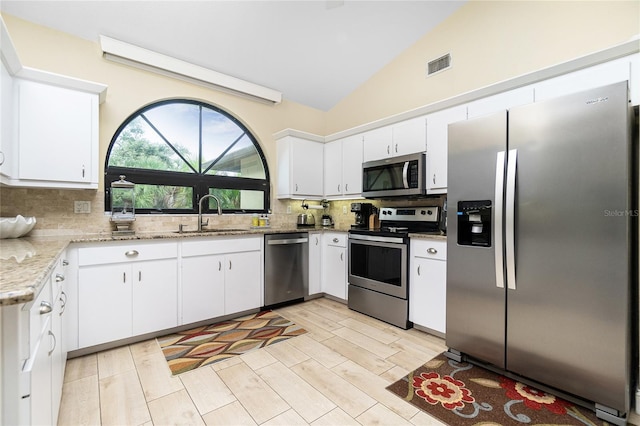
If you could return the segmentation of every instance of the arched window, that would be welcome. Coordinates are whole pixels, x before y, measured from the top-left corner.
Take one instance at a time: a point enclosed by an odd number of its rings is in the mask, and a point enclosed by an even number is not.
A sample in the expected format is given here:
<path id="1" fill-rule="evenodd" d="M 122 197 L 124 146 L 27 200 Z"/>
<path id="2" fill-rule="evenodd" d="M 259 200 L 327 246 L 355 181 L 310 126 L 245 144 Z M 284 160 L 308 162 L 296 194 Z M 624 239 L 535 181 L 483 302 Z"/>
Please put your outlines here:
<path id="1" fill-rule="evenodd" d="M 158 102 L 136 111 L 117 129 L 108 149 L 105 165 L 105 210 L 110 211 L 110 184 L 124 174 L 127 180 L 136 184 L 135 213 L 170 213 L 177 214 L 194 213 L 198 211 L 198 199 L 207 194 L 213 194 L 220 200 L 223 212 L 236 212 L 259 213 L 268 211 L 270 196 L 269 172 L 264 155 L 255 138 L 239 120 L 219 108 L 194 100 L 177 99 Z M 203 204 L 203 211 L 216 210 L 215 199 Z"/>

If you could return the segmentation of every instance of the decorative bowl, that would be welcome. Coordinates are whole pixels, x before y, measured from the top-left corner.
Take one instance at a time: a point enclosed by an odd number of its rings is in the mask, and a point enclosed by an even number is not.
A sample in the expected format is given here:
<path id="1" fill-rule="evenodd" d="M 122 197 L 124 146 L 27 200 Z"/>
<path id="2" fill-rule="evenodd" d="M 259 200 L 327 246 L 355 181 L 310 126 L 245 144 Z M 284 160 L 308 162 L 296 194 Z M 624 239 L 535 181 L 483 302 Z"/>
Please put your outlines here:
<path id="1" fill-rule="evenodd" d="M 11 218 L 5 217 L 0 218 L 0 239 L 17 238 L 23 236 L 32 230 L 36 223 L 36 217 L 24 217 L 20 215 Z"/>

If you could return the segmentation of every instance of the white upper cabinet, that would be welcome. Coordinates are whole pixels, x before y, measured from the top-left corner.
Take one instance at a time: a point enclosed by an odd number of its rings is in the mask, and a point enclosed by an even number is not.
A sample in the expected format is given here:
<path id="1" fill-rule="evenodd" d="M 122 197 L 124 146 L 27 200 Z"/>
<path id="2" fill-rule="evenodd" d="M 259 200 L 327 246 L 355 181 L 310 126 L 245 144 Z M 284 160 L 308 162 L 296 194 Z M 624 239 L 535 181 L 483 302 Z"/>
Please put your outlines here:
<path id="1" fill-rule="evenodd" d="M 363 158 L 364 162 L 377 160 L 426 151 L 426 138 L 425 117 L 418 117 L 380 128 L 364 133 L 364 141 Z"/>
<path id="2" fill-rule="evenodd" d="M 49 85 L 26 80 L 18 80 L 18 179 L 28 186 L 75 188 L 97 189 L 98 178 L 98 95 Z"/>
<path id="3" fill-rule="evenodd" d="M 392 156 L 399 156 L 427 151 L 426 150 L 426 118 L 423 116 L 401 122 L 393 125 L 392 128 L 392 139 L 393 137 L 392 152 Z"/>
<path id="4" fill-rule="evenodd" d="M 325 144 L 324 149 L 324 182 L 325 196 L 331 198 L 346 196 L 360 196 L 362 191 L 363 136 L 356 135 Z"/>
<path id="5" fill-rule="evenodd" d="M 383 159 L 391 156 L 392 132 L 391 126 L 386 126 L 369 131 L 363 134 L 363 161 L 365 162 Z"/>
<path id="6" fill-rule="evenodd" d="M 631 80 L 633 84 L 637 83 L 638 78 L 636 69 L 636 76 L 632 76 L 632 67 L 634 62 L 637 67 L 638 59 L 638 54 L 631 57 L 625 57 L 569 73 L 534 84 L 536 102 L 551 98 L 557 97 L 627 80 Z M 632 89 L 632 102 L 634 98 L 637 105 L 638 93 L 634 94 Z"/>
<path id="7" fill-rule="evenodd" d="M 277 192 L 277 198 L 300 198 L 319 199 L 323 198 L 323 168 L 324 144 L 319 142 L 289 135 L 277 140 L 278 173 Z"/>
<path id="8" fill-rule="evenodd" d="M 437 194 L 446 193 L 447 185 L 448 124 L 466 119 L 466 105 L 462 105 L 432 113 L 427 116 L 427 127 L 426 131 L 427 137 L 427 194 Z"/>

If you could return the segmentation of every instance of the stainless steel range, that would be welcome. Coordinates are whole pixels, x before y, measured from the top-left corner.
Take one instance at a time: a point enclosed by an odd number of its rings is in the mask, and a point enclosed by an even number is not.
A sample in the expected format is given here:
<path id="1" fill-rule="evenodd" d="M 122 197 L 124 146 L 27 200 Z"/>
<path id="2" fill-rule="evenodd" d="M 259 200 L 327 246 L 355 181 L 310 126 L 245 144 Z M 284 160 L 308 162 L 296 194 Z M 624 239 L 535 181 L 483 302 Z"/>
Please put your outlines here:
<path id="1" fill-rule="evenodd" d="M 408 317 L 409 280 L 408 276 L 409 254 L 409 233 L 439 233 L 439 206 L 423 206 L 421 207 L 384 207 L 380 209 L 380 229 L 353 229 L 349 230 L 348 295 L 348 307 L 404 329 L 411 327 Z"/>

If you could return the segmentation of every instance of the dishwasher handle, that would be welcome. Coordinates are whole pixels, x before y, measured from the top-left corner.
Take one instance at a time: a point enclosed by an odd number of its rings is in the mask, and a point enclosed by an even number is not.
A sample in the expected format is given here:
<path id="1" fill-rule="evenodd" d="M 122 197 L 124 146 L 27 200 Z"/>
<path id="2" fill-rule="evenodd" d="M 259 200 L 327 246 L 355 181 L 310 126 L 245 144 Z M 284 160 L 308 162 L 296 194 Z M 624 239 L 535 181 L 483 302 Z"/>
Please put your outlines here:
<path id="1" fill-rule="evenodd" d="M 268 240 L 267 243 L 269 245 L 286 245 L 295 244 L 308 243 L 308 239 L 309 238 L 305 237 L 304 238 L 284 239 L 272 240 Z"/>

